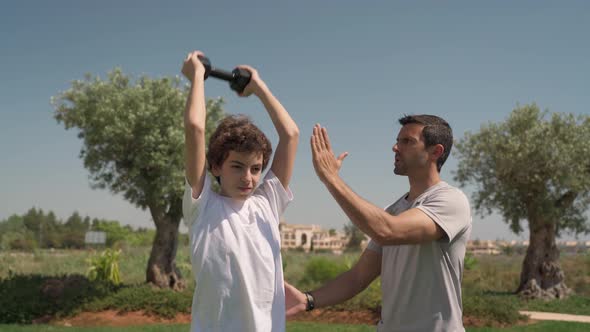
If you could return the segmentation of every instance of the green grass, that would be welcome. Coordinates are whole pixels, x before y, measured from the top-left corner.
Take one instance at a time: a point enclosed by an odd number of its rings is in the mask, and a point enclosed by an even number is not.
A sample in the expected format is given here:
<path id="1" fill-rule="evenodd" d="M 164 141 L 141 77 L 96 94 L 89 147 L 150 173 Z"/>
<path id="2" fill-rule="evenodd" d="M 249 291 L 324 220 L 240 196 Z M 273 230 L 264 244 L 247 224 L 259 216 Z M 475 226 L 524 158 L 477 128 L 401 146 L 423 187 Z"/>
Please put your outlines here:
<path id="1" fill-rule="evenodd" d="M 23 252 L 0 251 L 0 278 L 7 278 L 10 273 L 29 274 L 37 274 L 41 273 L 48 276 L 57 276 L 65 274 L 74 274 L 74 273 L 86 275 L 89 266 L 86 260 L 101 251 L 85 250 L 37 250 L 31 253 Z M 124 247 L 120 257 L 119 264 L 121 279 L 124 284 L 139 284 L 145 282 L 146 277 L 145 273 L 151 249 L 150 247 Z M 194 281 L 191 277 L 191 267 L 187 246 L 179 246 L 176 259 L 176 262 L 183 276 L 186 277 L 188 284 L 194 286 Z"/>
<path id="2" fill-rule="evenodd" d="M 577 294 L 565 300 L 547 302 L 541 301 L 521 301 L 511 293 L 518 285 L 524 255 L 476 256 L 477 261 L 473 269 L 465 271 L 463 280 L 464 304 L 468 304 L 466 314 L 474 313 L 484 319 L 506 319 L 509 310 L 498 310 L 509 308 L 525 310 L 553 312 L 586 315 L 590 315 L 590 254 L 562 255 L 560 261 L 566 276 L 566 284 L 574 290 Z M 46 276 L 57 276 L 67 274 L 86 274 L 88 267 L 86 260 L 96 252 L 82 250 L 38 250 L 32 253 L 10 252 L 0 251 L 0 278 L 5 278 L 15 273 L 28 275 L 41 273 Z M 303 283 L 305 266 L 310 258 L 319 256 L 326 257 L 335 262 L 351 267 L 356 261 L 360 253 L 349 253 L 339 256 L 327 253 L 315 254 L 307 254 L 300 252 L 291 251 L 283 253 L 285 279 L 300 289 L 312 288 L 318 285 L 308 282 Z M 119 263 L 122 281 L 125 286 L 137 287 L 145 282 L 145 271 L 151 248 L 147 247 L 124 247 Z M 353 310 L 362 309 L 374 309 L 380 302 L 380 285 L 378 280 L 365 291 L 336 308 Z M 190 262 L 187 245 L 179 245 L 176 261 L 191 290 L 195 286 L 190 270 Z M 126 299 L 122 293 L 114 297 L 90 304 L 100 310 L 100 305 L 113 303 L 114 310 L 122 305 L 118 301 L 119 297 Z M 19 291 L 18 295 L 23 295 L 24 291 Z M 295 323 L 290 328 L 298 328 Z M 170 309 L 169 305 L 164 305 L 165 308 Z"/>
<path id="3" fill-rule="evenodd" d="M 549 301 L 537 300 L 525 302 L 526 301 L 520 301 L 520 310 L 535 311 L 580 315 L 586 315 L 590 316 L 590 297 L 583 297 L 575 295 L 566 299 L 558 301 Z"/>
<path id="4" fill-rule="evenodd" d="M 485 327 L 479 328 L 466 328 L 467 332 L 542 332 L 587 332 L 590 328 L 590 324 L 583 323 L 567 322 L 557 322 L 545 321 L 529 325 L 506 328 L 489 328 Z"/>
<path id="5" fill-rule="evenodd" d="M 0 331 L 7 332 L 112 332 L 116 331 L 127 332 L 138 332 L 142 331 L 153 332 L 165 332 L 172 331 L 185 332 L 189 330 L 189 325 L 185 324 L 177 325 L 151 325 L 127 327 L 63 327 L 44 325 L 23 326 L 13 325 L 0 325 Z M 541 322 L 536 324 L 507 328 L 467 328 L 467 332 L 539 332 L 543 331 L 550 332 L 585 332 L 589 330 L 590 324 L 565 322 Z M 321 331 L 324 332 L 364 332 L 375 331 L 375 327 L 366 325 L 355 325 L 325 324 L 305 322 L 289 322 L 287 325 L 287 332 L 294 332 Z"/>
<path id="6" fill-rule="evenodd" d="M 112 332 L 116 331 L 129 332 L 138 332 L 142 331 L 151 332 L 178 331 L 184 332 L 189 331 L 189 325 L 185 324 L 170 325 L 158 324 L 151 325 L 138 326 L 124 327 L 69 327 L 45 325 L 32 325 L 28 326 L 16 325 L 0 325 L 0 331 L 5 332 Z"/>

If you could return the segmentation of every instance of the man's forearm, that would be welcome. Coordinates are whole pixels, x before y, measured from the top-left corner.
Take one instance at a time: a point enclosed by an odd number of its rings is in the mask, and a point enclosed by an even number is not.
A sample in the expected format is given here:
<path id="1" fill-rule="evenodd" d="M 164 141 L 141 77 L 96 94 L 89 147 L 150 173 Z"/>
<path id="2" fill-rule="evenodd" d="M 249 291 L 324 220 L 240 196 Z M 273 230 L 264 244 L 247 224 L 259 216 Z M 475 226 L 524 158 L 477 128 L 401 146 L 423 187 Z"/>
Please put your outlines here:
<path id="1" fill-rule="evenodd" d="M 378 242 L 382 239 L 387 238 L 391 231 L 391 226 L 388 222 L 389 215 L 382 209 L 370 203 L 358 195 L 338 176 L 327 180 L 324 183 L 331 194 L 351 221 L 362 231 Z"/>
<path id="2" fill-rule="evenodd" d="M 355 296 L 363 290 L 362 285 L 354 280 L 352 271 L 350 270 L 345 272 L 318 289 L 311 291 L 314 298 L 316 308 L 329 306 L 341 303 Z"/>

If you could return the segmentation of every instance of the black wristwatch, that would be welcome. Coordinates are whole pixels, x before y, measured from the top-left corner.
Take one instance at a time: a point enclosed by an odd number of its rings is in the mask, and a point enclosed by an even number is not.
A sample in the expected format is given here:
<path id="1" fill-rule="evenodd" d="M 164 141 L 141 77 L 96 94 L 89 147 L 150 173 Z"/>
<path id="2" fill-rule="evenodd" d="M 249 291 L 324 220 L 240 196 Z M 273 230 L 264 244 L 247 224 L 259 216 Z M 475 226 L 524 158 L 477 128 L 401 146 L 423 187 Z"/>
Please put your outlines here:
<path id="1" fill-rule="evenodd" d="M 307 300 L 306 307 L 306 311 L 310 311 L 314 309 L 315 307 L 315 301 L 313 296 L 310 292 L 306 292 L 304 293 L 306 296 Z"/>

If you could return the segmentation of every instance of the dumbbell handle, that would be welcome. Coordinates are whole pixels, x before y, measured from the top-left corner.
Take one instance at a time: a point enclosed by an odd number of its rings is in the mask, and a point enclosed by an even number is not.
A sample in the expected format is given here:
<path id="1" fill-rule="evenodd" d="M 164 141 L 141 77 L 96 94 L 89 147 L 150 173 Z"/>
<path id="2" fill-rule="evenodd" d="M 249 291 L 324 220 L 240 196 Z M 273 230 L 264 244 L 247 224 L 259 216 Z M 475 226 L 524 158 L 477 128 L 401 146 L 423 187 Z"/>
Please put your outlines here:
<path id="1" fill-rule="evenodd" d="M 199 56 L 200 61 L 202 62 L 205 67 L 205 79 L 210 76 L 230 82 L 230 88 L 238 93 L 242 93 L 244 89 L 250 81 L 251 77 L 251 73 L 245 69 L 237 68 L 230 72 L 213 67 L 210 62 L 209 59 L 203 56 Z"/>
<path id="2" fill-rule="evenodd" d="M 213 67 L 212 66 L 209 73 L 209 77 L 210 76 L 227 81 L 231 81 L 234 77 L 232 73 L 224 70 Z"/>

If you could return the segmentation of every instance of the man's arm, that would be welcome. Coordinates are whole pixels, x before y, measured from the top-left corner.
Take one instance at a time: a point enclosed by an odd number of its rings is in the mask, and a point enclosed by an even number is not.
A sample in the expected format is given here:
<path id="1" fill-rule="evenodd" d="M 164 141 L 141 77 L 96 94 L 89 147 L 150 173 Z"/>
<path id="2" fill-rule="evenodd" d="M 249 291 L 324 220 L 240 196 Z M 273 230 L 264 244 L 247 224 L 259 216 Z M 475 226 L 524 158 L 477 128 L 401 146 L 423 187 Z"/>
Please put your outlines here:
<path id="1" fill-rule="evenodd" d="M 198 58 L 202 53 L 198 51 L 194 51 L 189 54 L 183 63 L 182 72 L 187 78 L 191 82 L 191 86 L 186 104 L 184 116 L 185 138 L 185 175 L 193 190 L 193 197 L 197 198 L 202 191 L 204 182 L 206 158 L 205 151 L 205 131 L 206 111 L 204 91 L 204 75 L 205 71 L 204 67 Z"/>
<path id="2" fill-rule="evenodd" d="M 381 245 L 412 244 L 434 241 L 445 236 L 444 232 L 432 219 L 419 209 L 414 208 L 395 216 L 391 215 L 382 209 L 370 203 L 358 195 L 339 177 L 338 173 L 345 155 L 335 158 L 330 144 L 326 129 L 316 125 L 314 128 L 311 143 L 314 167 L 318 176 L 348 217 L 365 233 Z"/>
<path id="3" fill-rule="evenodd" d="M 343 273 L 323 286 L 310 292 L 314 298 L 315 302 L 315 308 L 333 305 L 343 302 L 353 297 L 365 289 L 380 275 L 381 267 L 381 254 L 367 248 L 362 254 L 357 263 L 349 270 Z M 285 282 L 287 316 L 293 315 L 305 310 L 307 302 L 307 298 L 302 292 Z"/>
<path id="4" fill-rule="evenodd" d="M 271 166 L 272 171 L 280 181 L 284 188 L 288 187 L 291 177 L 293 171 L 299 136 L 299 130 L 296 124 L 286 110 L 262 80 L 254 68 L 247 66 L 239 66 L 251 72 L 252 76 L 251 80 L 244 90 L 241 96 L 247 96 L 253 93 L 260 99 L 268 113 L 279 136 L 279 141 L 276 148 Z"/>

